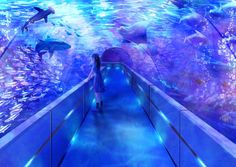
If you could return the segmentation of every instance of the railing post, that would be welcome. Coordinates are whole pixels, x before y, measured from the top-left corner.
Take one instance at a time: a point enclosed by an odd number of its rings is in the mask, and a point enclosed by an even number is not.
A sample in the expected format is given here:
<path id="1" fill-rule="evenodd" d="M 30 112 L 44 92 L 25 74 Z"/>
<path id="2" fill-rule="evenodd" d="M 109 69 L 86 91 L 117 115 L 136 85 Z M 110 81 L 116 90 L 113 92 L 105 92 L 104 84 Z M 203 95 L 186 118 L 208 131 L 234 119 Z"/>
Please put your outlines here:
<path id="1" fill-rule="evenodd" d="M 148 100 L 148 114 L 150 118 L 151 108 L 151 101 L 150 103 L 151 99 L 151 86 L 152 85 L 148 84 L 148 96 L 147 94 Z"/>
<path id="2" fill-rule="evenodd" d="M 83 88 L 83 99 L 82 97 L 83 103 L 83 112 L 82 110 L 83 114 L 83 119 L 85 115 L 85 97 L 84 99 L 85 95 L 85 89 L 86 91 L 85 87 L 87 86 L 87 82 L 86 84 Z"/>

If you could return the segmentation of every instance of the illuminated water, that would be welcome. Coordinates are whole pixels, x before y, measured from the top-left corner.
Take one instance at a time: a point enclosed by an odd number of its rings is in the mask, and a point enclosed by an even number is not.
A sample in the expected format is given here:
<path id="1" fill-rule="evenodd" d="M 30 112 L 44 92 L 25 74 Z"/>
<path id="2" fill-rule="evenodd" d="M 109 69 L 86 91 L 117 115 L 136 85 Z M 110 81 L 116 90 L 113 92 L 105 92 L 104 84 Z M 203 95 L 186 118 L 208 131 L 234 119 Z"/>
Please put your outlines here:
<path id="1" fill-rule="evenodd" d="M 156 1 L 152 0 L 117 0 L 112 2 L 103 0 L 78 1 L 68 0 L 60 1 L 54 0 L 42 1 L 25 1 L 2 0 L 0 6 L 0 52 L 1 56 L 0 67 L 0 137 L 42 108 L 64 92 L 85 78 L 90 70 L 90 55 L 95 52 L 101 53 L 106 49 L 113 47 L 120 47 L 126 50 L 130 56 L 122 61 L 130 64 L 133 68 L 185 106 L 190 110 L 233 141 L 236 142 L 236 69 L 235 48 L 236 40 L 235 33 L 236 29 L 235 21 L 236 1 L 232 3 L 230 8 L 223 5 L 230 1 L 197 0 L 189 1 L 186 8 L 177 8 L 174 4 L 167 0 Z M 39 40 L 46 40 L 53 39 L 71 44 L 71 48 L 67 50 L 55 51 L 50 60 L 49 53 L 44 54 L 42 62 L 34 49 Z M 21 28 L 29 18 L 37 13 L 34 6 L 46 9 L 50 6 L 55 9 L 55 14 L 49 15 L 47 24 L 43 20 L 30 25 L 28 32 L 21 33 Z M 191 14 L 198 18 L 201 22 L 187 19 Z M 222 4 L 224 10 L 218 7 Z"/>

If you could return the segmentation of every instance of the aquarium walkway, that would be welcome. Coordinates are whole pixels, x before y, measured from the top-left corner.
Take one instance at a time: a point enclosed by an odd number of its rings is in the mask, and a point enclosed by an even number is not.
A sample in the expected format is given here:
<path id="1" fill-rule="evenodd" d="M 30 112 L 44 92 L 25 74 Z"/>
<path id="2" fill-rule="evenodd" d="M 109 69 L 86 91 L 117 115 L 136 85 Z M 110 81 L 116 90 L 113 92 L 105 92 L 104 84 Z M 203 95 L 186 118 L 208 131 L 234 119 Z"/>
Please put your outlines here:
<path id="1" fill-rule="evenodd" d="M 159 140 L 153 127 L 146 114 L 140 105 L 137 96 L 130 86 L 123 71 L 117 69 L 115 70 L 109 70 L 106 74 L 105 84 L 106 86 L 106 91 L 104 97 L 104 106 L 101 111 L 97 111 L 94 107 L 88 114 L 81 127 L 75 135 L 73 143 L 66 154 L 61 164 L 62 167 L 68 167 L 66 166 L 75 167 L 79 166 L 88 167 L 97 167 L 101 166 L 124 167 L 140 166 L 145 167 L 170 167 L 174 166 L 172 161 L 165 148 Z"/>
<path id="2" fill-rule="evenodd" d="M 231 141 L 194 114 L 136 72 L 124 64 L 116 62 L 108 62 L 104 64 L 103 73 L 106 90 L 104 94 L 104 105 L 101 111 L 96 110 L 93 88 L 93 78 L 88 78 L 79 83 L 39 111 L 0 139 L 0 166 L 23 167 L 39 167 L 43 166 L 48 167 L 79 167 L 148 167 L 226 167 L 236 166 L 236 144 Z"/>

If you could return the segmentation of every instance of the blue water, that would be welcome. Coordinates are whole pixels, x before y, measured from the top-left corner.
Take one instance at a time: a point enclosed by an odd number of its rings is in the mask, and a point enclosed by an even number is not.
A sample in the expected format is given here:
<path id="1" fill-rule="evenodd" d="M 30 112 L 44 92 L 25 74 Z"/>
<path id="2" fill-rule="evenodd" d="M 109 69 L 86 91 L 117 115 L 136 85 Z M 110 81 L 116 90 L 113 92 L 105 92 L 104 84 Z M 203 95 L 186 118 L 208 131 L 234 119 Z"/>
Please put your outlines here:
<path id="1" fill-rule="evenodd" d="M 121 60 L 125 63 L 130 63 L 131 67 L 155 84 L 208 123 L 233 141 L 235 141 L 236 118 L 235 114 L 236 102 L 236 84 L 235 33 L 235 1 L 231 2 L 231 7 L 223 6 L 231 1 L 221 0 L 186 0 L 185 7 L 178 7 L 170 1 L 164 0 L 159 1 L 149 0 L 144 1 L 136 0 L 131 1 L 125 0 L 96 0 L 84 1 L 66 0 L 62 1 L 56 0 L 45 1 L 41 0 L 26 1 L 2 0 L 0 6 L 0 95 L 0 137 L 22 122 L 85 78 L 89 73 L 91 66 L 91 54 L 96 52 L 101 55 L 103 51 L 111 47 L 119 47 L 125 50 L 130 56 Z M 72 47 L 66 50 L 56 50 L 51 58 L 49 51 L 44 54 L 41 61 L 35 47 L 39 41 L 49 39 L 65 42 Z M 43 19 L 28 26 L 28 31 L 22 33 L 21 29 L 27 20 L 36 14 L 35 6 L 46 10 L 50 6 L 55 10 L 55 14 L 49 14 L 47 24 Z M 199 21 L 187 21 L 186 17 L 192 14 L 197 15 Z"/>

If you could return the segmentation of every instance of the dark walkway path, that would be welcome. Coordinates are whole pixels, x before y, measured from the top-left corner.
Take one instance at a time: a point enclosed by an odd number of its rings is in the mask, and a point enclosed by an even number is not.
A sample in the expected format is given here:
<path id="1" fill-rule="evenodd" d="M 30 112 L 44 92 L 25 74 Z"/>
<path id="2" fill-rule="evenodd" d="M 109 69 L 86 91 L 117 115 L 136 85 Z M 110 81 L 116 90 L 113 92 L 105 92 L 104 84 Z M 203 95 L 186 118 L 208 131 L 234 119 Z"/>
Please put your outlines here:
<path id="1" fill-rule="evenodd" d="M 106 166 L 115 167 L 170 167 L 174 166 L 164 148 L 160 143 L 146 115 L 140 106 L 139 106 L 137 98 L 129 84 L 127 82 L 124 75 L 120 69 L 111 69 L 107 74 L 106 90 L 104 102 L 105 101 L 103 112 L 98 112 L 93 110 L 88 114 L 86 119 L 79 132 L 76 140 L 69 150 L 62 164 L 63 167 L 108 167 Z"/>

